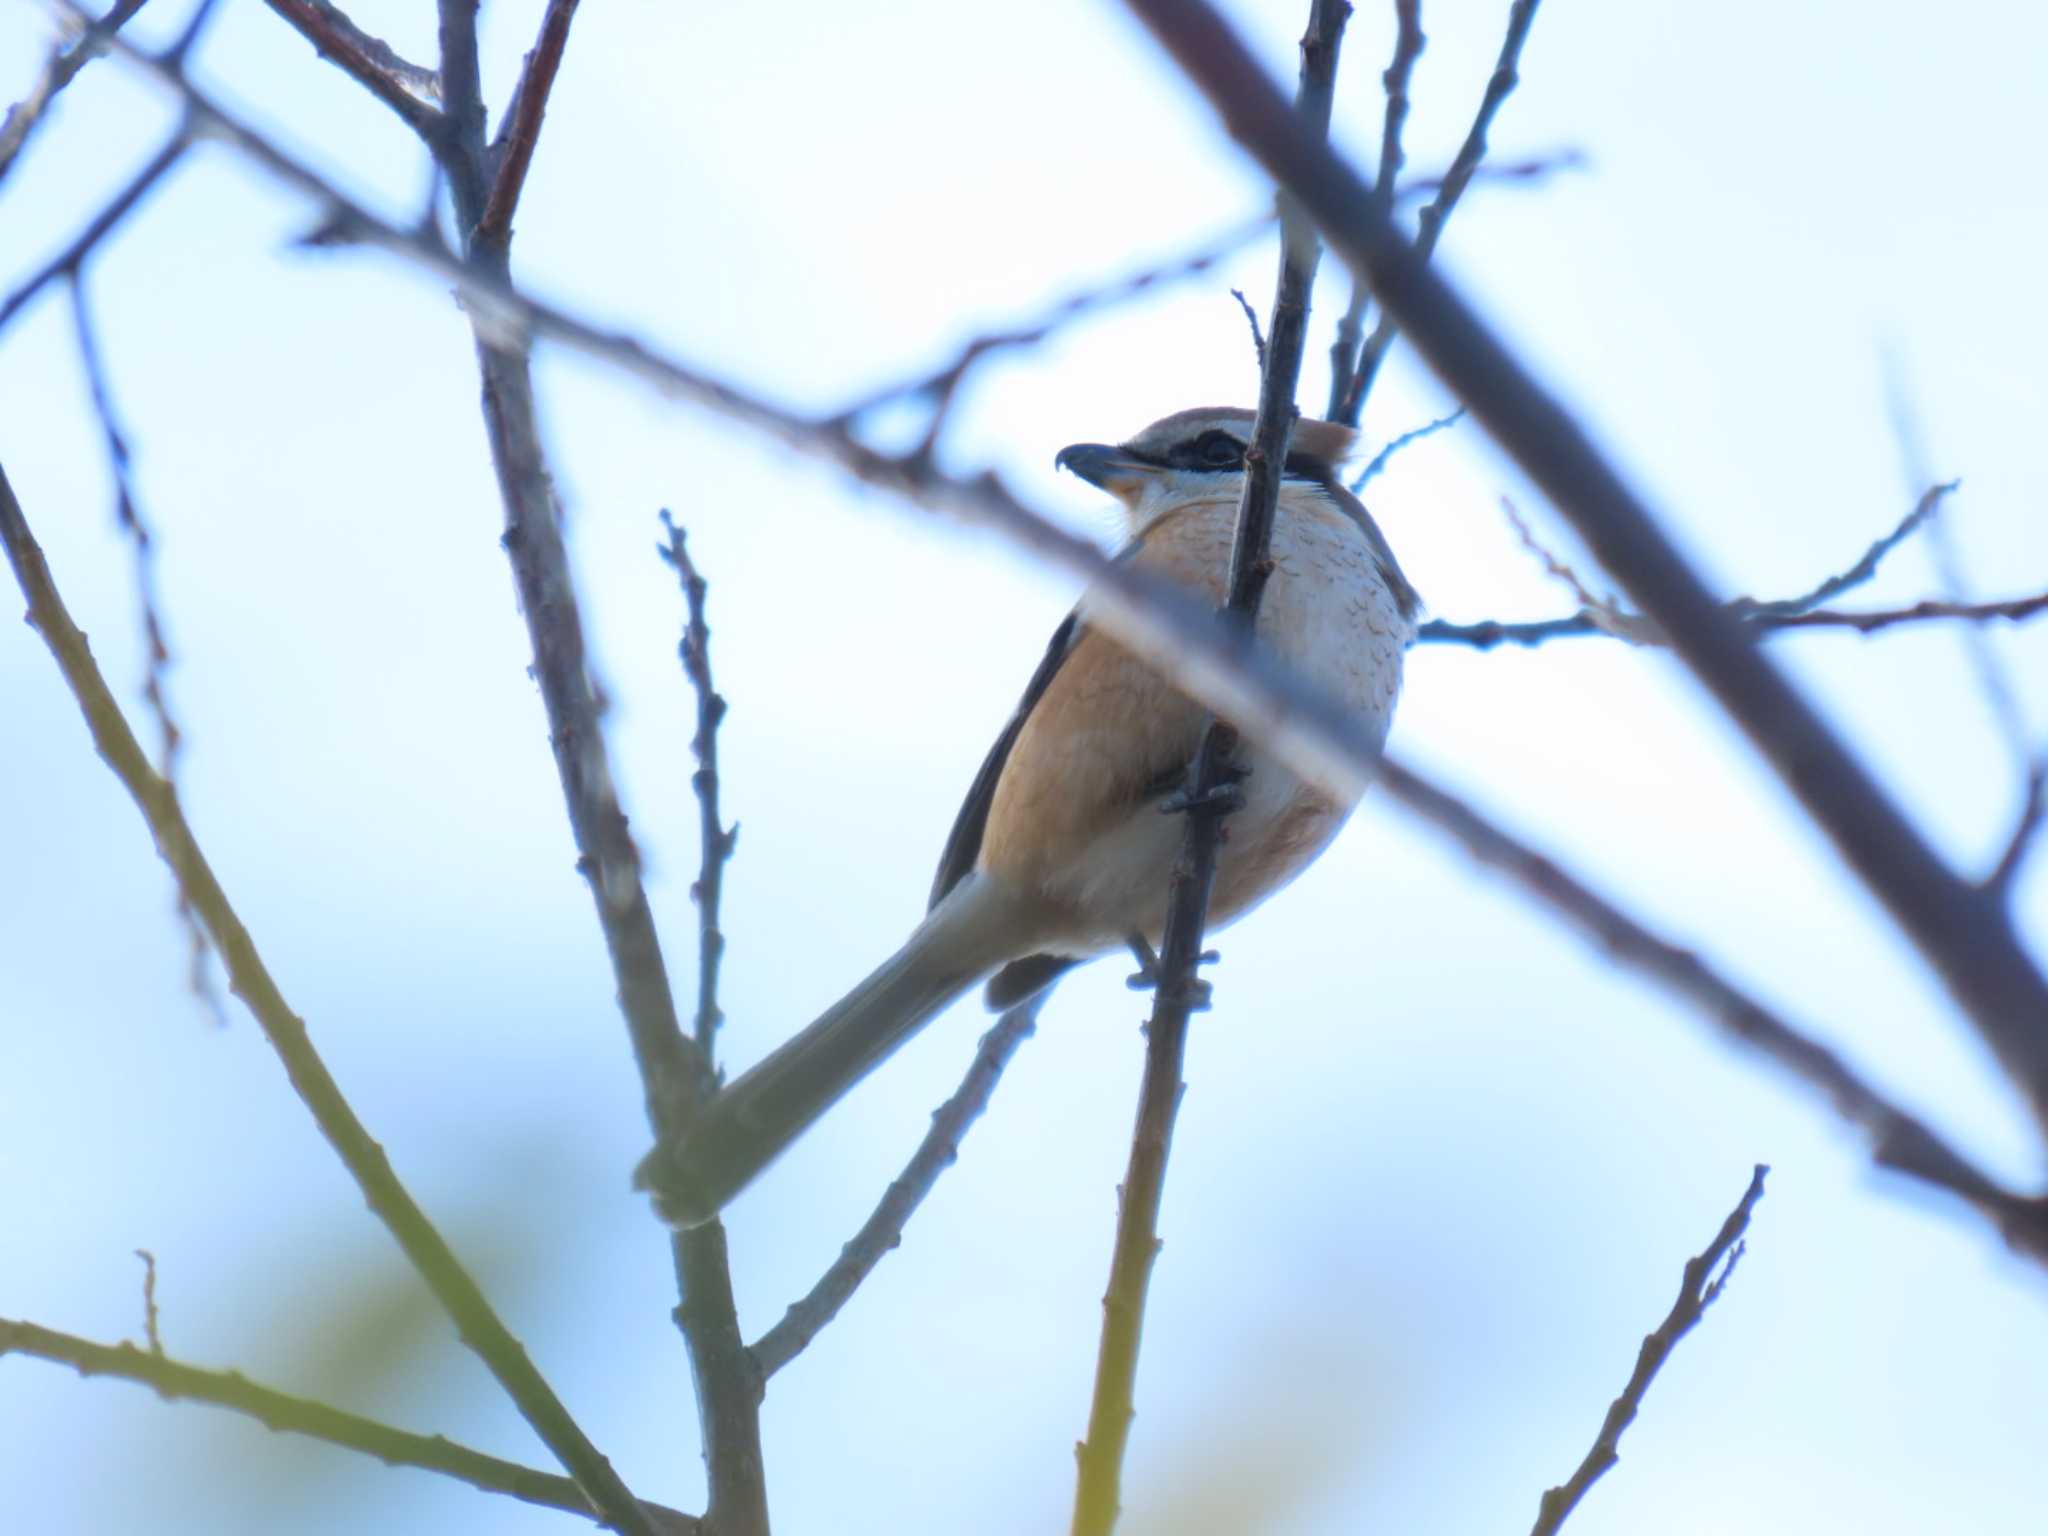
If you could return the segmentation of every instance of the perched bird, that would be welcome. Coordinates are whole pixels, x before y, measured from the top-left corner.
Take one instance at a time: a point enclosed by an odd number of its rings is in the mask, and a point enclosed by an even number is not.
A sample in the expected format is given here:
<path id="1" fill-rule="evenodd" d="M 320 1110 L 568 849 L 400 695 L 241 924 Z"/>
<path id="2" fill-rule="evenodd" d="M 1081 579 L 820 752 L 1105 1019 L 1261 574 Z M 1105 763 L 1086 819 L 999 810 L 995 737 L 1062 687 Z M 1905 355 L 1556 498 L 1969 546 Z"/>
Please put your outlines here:
<path id="1" fill-rule="evenodd" d="M 926 917 L 891 957 L 818 1019 L 710 1099 L 683 1139 L 650 1153 L 639 1174 L 665 1219 L 680 1227 L 705 1222 L 853 1085 L 961 994 L 984 979 L 993 1009 L 1026 1001 L 1070 967 L 1141 938 L 1158 945 L 1182 828 L 1159 804 L 1183 783 L 1208 713 L 1089 620 L 1087 596 L 1058 628 L 1017 709 L 981 765 L 943 850 Z M 1372 517 L 1337 478 L 1354 433 L 1338 424 L 1304 418 L 1294 429 L 1271 539 L 1273 569 L 1255 625 L 1258 641 L 1357 710 L 1384 739 L 1420 604 Z M 1129 542 L 1120 556 L 1223 603 L 1253 414 L 1239 408 L 1198 408 L 1163 418 L 1118 447 L 1084 442 L 1062 450 L 1055 462 L 1122 502 Z M 1209 909 L 1212 928 L 1236 919 L 1287 883 L 1325 848 L 1353 808 L 1300 778 L 1255 742 L 1240 750 L 1244 802 L 1227 823 Z"/>

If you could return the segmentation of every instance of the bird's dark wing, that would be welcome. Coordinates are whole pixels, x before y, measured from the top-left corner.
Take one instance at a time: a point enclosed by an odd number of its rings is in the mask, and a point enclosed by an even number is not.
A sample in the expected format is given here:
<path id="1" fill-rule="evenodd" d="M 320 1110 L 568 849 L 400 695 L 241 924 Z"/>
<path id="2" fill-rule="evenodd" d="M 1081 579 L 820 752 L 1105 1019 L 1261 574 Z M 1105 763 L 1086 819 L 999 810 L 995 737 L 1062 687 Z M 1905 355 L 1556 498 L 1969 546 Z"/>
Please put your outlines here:
<path id="1" fill-rule="evenodd" d="M 933 884 L 929 906 L 934 907 L 975 867 L 996 786 L 1022 727 L 1071 652 L 1080 630 L 1076 614 L 1070 614 L 1055 632 L 1016 709 L 987 754 L 963 802 L 944 847 Z"/>

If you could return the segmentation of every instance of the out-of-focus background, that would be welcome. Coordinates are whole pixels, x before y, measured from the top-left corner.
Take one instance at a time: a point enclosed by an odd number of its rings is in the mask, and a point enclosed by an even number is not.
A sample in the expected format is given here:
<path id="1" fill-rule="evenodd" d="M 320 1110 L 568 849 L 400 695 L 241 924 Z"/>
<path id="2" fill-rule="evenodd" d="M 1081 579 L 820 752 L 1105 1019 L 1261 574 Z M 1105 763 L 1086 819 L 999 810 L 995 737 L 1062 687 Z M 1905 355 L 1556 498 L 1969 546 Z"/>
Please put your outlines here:
<path id="1" fill-rule="evenodd" d="M 1196 1028 L 1141 1368 L 1127 1531 L 1516 1531 L 1569 1469 L 1754 1162 L 1774 1167 L 1740 1272 L 1671 1365 L 1576 1532 L 2039 1532 L 2048 1287 L 1975 1222 L 1887 1181 L 1817 1105 L 1577 944 L 1430 834 L 1373 802 L 1300 885 L 1221 939 L 1216 1008 Z M 203 149 L 93 264 L 89 279 L 160 560 L 187 810 L 256 939 L 356 1106 L 599 1442 L 642 1494 L 701 1509 L 702 1469 L 664 1242 L 626 1179 L 648 1138 L 600 943 L 567 834 L 504 559 L 463 318 L 442 289 L 376 256 L 294 249 L 311 213 L 223 149 Z M 1848 565 L 1916 496 L 1887 416 L 1887 368 L 1911 395 L 1970 581 L 1990 595 L 2048 584 L 2039 86 L 2048 15 L 2009 3 L 1666 6 L 1562 0 L 1539 13 L 1496 153 L 1583 150 L 1588 166 L 1531 187 L 1474 187 L 1439 259 L 1614 452 L 1726 591 L 1787 596 Z M 517 226 L 521 281 L 806 409 L 829 410 L 1079 288 L 1185 249 L 1261 209 L 1268 191 L 1120 7 L 628 4 L 580 16 Z M 710 578 L 727 809 L 744 827 L 727 885 L 726 1061 L 744 1067 L 890 950 L 916 917 L 955 802 L 1074 592 L 983 535 L 938 523 L 571 358 L 544 351 L 540 382 L 626 793 L 677 979 L 693 976 L 695 834 L 676 584 L 654 556 L 658 508 L 673 508 Z M 142 1335 L 139 1246 L 157 1256 L 169 1351 L 526 1460 L 545 1458 L 367 1214 L 244 1013 L 216 1026 L 189 994 L 168 879 L 31 631 L 0 635 L 0 1312 L 102 1339 Z M 1063 1529 L 1138 1068 L 1142 1006 L 1113 960 L 1064 983 L 951 1173 L 844 1317 L 770 1387 L 764 1429 L 777 1529 L 795 1534 Z M 1398 745 L 1835 1043 L 2014 1180 L 2039 1173 L 2021 1114 L 1926 972 L 1689 680 L 1661 654 L 1583 639 L 1528 653 L 1414 652 Z M 561 1530 L 566 1518 L 14 1357 L 0 1363 L 0 1526 L 50 1532 Z M 1253 398 L 1256 366 L 1231 285 L 1267 306 L 1270 240 L 1205 278 L 1117 309 L 975 375 L 946 451 L 1108 539 L 1104 499 L 1050 467 L 1063 443 L 1122 436 L 1175 407 Z M 2019 780 L 1951 628 L 1775 641 L 1772 647 L 1955 861 L 1982 868 L 2014 816 Z M 728 1213 L 742 1318 L 755 1334 L 837 1253 L 963 1070 L 984 1016 L 965 1004 L 887 1066 Z M 0 341 L 0 456 L 100 657 L 134 703 L 143 677 L 131 572 L 61 298 L 53 292 Z M 1464 425 L 1401 454 L 1368 499 L 1436 615 L 1534 618 L 1571 606 L 1508 532 L 1500 496 L 1557 525 L 1477 431 Z M 229 0 L 199 56 L 203 80 L 385 210 L 416 208 L 427 173 L 404 130 L 259 4 Z M 172 106 L 114 61 L 82 76 L 0 194 L 0 285 L 42 261 L 160 141 Z M 1417 173 L 1447 165 L 1493 65 L 1505 4 L 1433 3 L 1407 142 Z M 1363 162 L 1375 158 L 1392 7 L 1362 2 L 1344 46 L 1334 137 Z M 1448 410 L 1443 391 L 1399 348 L 1365 419 L 1375 443 Z M 2048 729 L 2047 624 L 1993 635 L 2038 729 Z M 26 90 L 51 30 L 45 12 L 0 11 L 0 98 Z M 487 8 L 487 90 L 501 105 L 541 7 Z M 1290 84 L 1304 3 L 1228 7 Z M 410 56 L 432 59 L 431 7 L 363 1 L 354 14 Z M 1320 285 L 1304 404 L 1316 408 L 1346 280 Z M 1920 541 L 1858 598 L 1907 601 L 1937 590 Z M 2022 890 L 2025 931 L 2048 941 L 2048 870 Z M 163 41 L 182 8 L 155 0 L 131 30 Z"/>

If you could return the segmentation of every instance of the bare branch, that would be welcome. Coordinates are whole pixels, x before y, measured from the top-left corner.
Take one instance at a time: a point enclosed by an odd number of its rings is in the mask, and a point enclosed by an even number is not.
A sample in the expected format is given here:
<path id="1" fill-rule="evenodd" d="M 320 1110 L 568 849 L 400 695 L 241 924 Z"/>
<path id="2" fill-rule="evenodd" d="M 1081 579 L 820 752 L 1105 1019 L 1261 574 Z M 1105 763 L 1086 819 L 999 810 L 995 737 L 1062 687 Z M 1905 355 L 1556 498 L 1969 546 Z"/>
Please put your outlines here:
<path id="1" fill-rule="evenodd" d="M 1212 714 L 1189 772 L 1182 798 L 1185 822 L 1181 854 L 1171 877 L 1153 1007 L 1145 1028 L 1145 1063 L 1126 1174 L 1118 1189 L 1118 1213 L 1087 1432 L 1076 1449 L 1077 1475 L 1073 1536 L 1110 1536 L 1120 1512 L 1121 1472 L 1132 1420 L 1135 1378 L 1150 1275 L 1158 1250 L 1157 1225 L 1174 1124 L 1184 1089 L 1182 1073 L 1190 1015 L 1207 1004 L 1208 988 L 1198 975 L 1223 823 L 1241 801 L 1237 729 Z M 1299 412 L 1295 403 L 1319 248 L 1315 234 L 1283 195 L 1281 258 L 1267 341 L 1260 349 L 1261 387 L 1234 533 L 1223 619 L 1239 643 L 1251 635 L 1273 563 L 1269 551 L 1290 440 Z M 1304 37 L 1295 110 L 1308 132 L 1327 136 L 1342 35 L 1352 10 L 1348 0 L 1313 0 Z"/>
<path id="2" fill-rule="evenodd" d="M 244 1414 L 272 1430 L 295 1433 L 369 1455 L 388 1465 L 415 1467 L 452 1477 L 483 1490 L 602 1522 L 602 1517 L 571 1479 L 491 1456 L 440 1437 L 414 1434 L 330 1406 L 253 1383 L 238 1372 L 208 1370 L 164 1357 L 160 1349 L 141 1350 L 131 1344 L 106 1345 L 22 1321 L 0 1319 L 0 1357 L 12 1352 L 70 1366 L 82 1376 L 108 1376 L 148 1385 L 160 1398 L 210 1404 Z M 703 1526 L 695 1517 L 659 1505 L 643 1504 L 649 1528 L 660 1536 L 694 1536 Z"/>
<path id="3" fill-rule="evenodd" d="M 379 1216 L 457 1326 L 463 1341 L 484 1361 L 523 1415 L 595 1503 L 620 1530 L 646 1533 L 652 1530 L 614 1470 L 580 1429 L 442 1237 L 396 1176 L 387 1157 L 357 1117 L 313 1046 L 303 1021 L 291 1010 L 200 849 L 169 784 L 153 770 L 90 653 L 85 637 L 72 622 L 14 493 L 0 469 L 0 538 L 27 602 L 31 621 L 49 647 L 84 717 L 97 749 L 136 804 L 184 895 L 207 929 L 232 984 L 276 1050 L 295 1089 Z"/>
<path id="4" fill-rule="evenodd" d="M 1732 615 L 1745 631 L 1764 639 L 1796 630 L 1849 629 L 1866 635 L 1904 625 L 1933 621 L 1984 623 L 1994 621 L 2023 622 L 2048 610 L 2048 593 L 1962 605 L 1933 599 L 1895 608 L 1872 610 L 1823 610 L 1788 614 Z M 1616 626 L 1613 616 L 1584 611 L 1570 616 L 1547 620 L 1510 622 L 1486 620 L 1465 624 L 1431 620 L 1421 627 L 1417 643 L 1460 644 L 1484 651 L 1505 643 L 1531 647 L 1555 639 L 1624 634 L 1636 644 L 1663 644 L 1662 640 L 1650 638 L 1647 630 L 1631 631 L 1627 625 Z M 1641 620 L 1639 615 L 1624 613 L 1621 618 Z"/>
<path id="5" fill-rule="evenodd" d="M 931 1126 L 901 1174 L 888 1186 L 876 1208 L 811 1290 L 788 1308 L 783 1318 L 757 1340 L 751 1349 L 763 1377 L 770 1377 L 802 1352 L 835 1317 L 884 1256 L 900 1245 L 905 1225 L 931 1191 L 940 1175 L 957 1160 L 961 1140 L 985 1109 L 1011 1056 L 1034 1029 L 1044 992 L 1002 1014 L 980 1040 L 973 1062 L 956 1092 L 933 1113 Z"/>
<path id="6" fill-rule="evenodd" d="M 1229 291 L 1242 310 L 1249 328 L 1258 367 L 1263 372 L 1267 362 L 1267 344 L 1256 311 L 1240 289 L 1234 288 Z"/>
<path id="7" fill-rule="evenodd" d="M 1127 0 L 1221 113 L 1230 132 L 1305 206 L 1349 264 L 1370 277 L 1382 308 L 1574 527 L 1597 561 L 1622 585 L 1738 725 L 1934 969 L 2028 1099 L 2040 1123 L 2048 1122 L 2048 981 L 2026 950 L 2002 904 L 1946 865 L 1860 762 L 1718 604 L 1639 498 L 1569 415 L 1390 224 L 1355 171 L 1301 125 L 1225 23 L 1204 0 Z"/>
<path id="8" fill-rule="evenodd" d="M 1427 43 L 1421 24 L 1421 0 L 1394 0 L 1396 34 L 1393 57 L 1382 77 L 1386 100 L 1375 194 L 1389 210 L 1399 194 L 1397 182 L 1405 163 L 1403 132 L 1409 109 L 1409 87 L 1414 68 Z M 1356 427 L 1363 396 L 1354 405 L 1352 397 L 1362 344 L 1363 322 L 1370 301 L 1370 288 L 1363 280 L 1353 279 L 1350 302 L 1336 330 L 1331 352 L 1332 379 L 1325 418 Z"/>
<path id="9" fill-rule="evenodd" d="M 1662 1324 L 1643 1341 L 1634 1370 L 1621 1395 L 1611 1405 L 1592 1448 L 1567 1482 L 1544 1493 L 1532 1536 L 1554 1536 L 1591 1486 L 1618 1461 L 1619 1439 L 1638 1414 L 1647 1389 L 1675 1346 L 1699 1321 L 1731 1277 L 1746 1248 L 1742 1239 L 1763 1189 L 1768 1167 L 1759 1163 L 1746 1190 L 1706 1249 L 1686 1265 L 1678 1296 Z"/>
<path id="10" fill-rule="evenodd" d="M 1873 579 L 1883 560 L 1907 538 L 1934 517 L 1946 499 L 1958 489 L 1960 481 L 1952 480 L 1928 486 L 1903 519 L 1888 533 L 1874 542 L 1850 568 L 1826 579 L 1807 592 L 1796 597 L 1769 602 L 1739 597 L 1726 606 L 1739 617 L 1801 615 Z"/>
<path id="11" fill-rule="evenodd" d="M 565 47 L 578 0 L 549 0 L 536 46 L 526 56 L 523 71 L 498 134 L 489 151 L 488 166 L 493 171 L 490 193 L 472 238 L 483 244 L 499 243 L 509 238 L 510 222 L 521 195 L 551 91 Z"/>
<path id="12" fill-rule="evenodd" d="M 0 125 L 0 181 L 4 178 L 43 120 L 52 102 L 88 63 L 105 52 L 105 39 L 126 24 L 142 7 L 146 0 L 116 0 L 103 17 L 89 24 L 68 48 L 53 48 L 38 78 L 25 98 L 10 107 Z"/>
<path id="13" fill-rule="evenodd" d="M 925 452 L 935 444 L 954 397 L 972 370 L 993 354 L 1040 345 L 1071 322 L 1144 296 L 1155 289 L 1205 273 L 1274 227 L 1274 217 L 1265 214 L 1237 225 L 1179 255 L 1147 266 L 1114 280 L 1086 287 L 1048 309 L 1037 319 L 1011 329 L 985 332 L 971 339 L 950 362 L 936 371 L 878 389 L 837 413 L 836 423 L 850 427 L 883 407 L 905 402 L 929 402 L 933 414 L 925 435 Z"/>
<path id="14" fill-rule="evenodd" d="M 716 736 L 728 704 L 714 687 L 709 660 L 709 630 L 705 618 L 706 582 L 690 558 L 683 529 L 664 511 L 661 517 L 670 542 L 657 552 L 679 574 L 689 615 L 679 654 L 697 701 L 697 721 L 691 749 L 699 765 L 691 780 L 700 808 L 701 873 L 691 889 L 700 917 L 698 1004 L 694 1028 L 696 1043 L 708 1058 L 712 1052 L 715 1032 L 724 1017 L 717 1000 L 718 973 L 726 942 L 718 924 L 723 867 L 732 857 L 738 833 L 737 824 L 727 830 L 721 820 Z"/>
<path id="15" fill-rule="evenodd" d="M 1421 210 L 1413 249 L 1420 262 L 1429 262 L 1443 229 L 1486 154 L 1488 133 L 1502 103 L 1517 85 L 1519 59 L 1539 0 L 1513 0 L 1501 50 L 1470 129 L 1431 203 Z M 1342 420 L 1355 424 L 1395 336 L 1396 322 L 1383 300 L 1380 320 L 1363 347 L 1350 390 L 1344 402 Z M 1382 222 L 1391 230 L 1391 212 L 1383 206 L 1379 211 Z"/>
<path id="16" fill-rule="evenodd" d="M 1467 414 L 1462 406 L 1450 413 L 1399 435 L 1383 446 L 1352 483 L 1350 487 L 1354 494 L 1359 493 L 1382 472 L 1394 456 L 1413 443 L 1456 425 Z"/>
<path id="17" fill-rule="evenodd" d="M 138 1248 L 132 1251 L 144 1263 L 143 1298 L 146 1342 L 151 1355 L 160 1359 L 164 1356 L 159 1329 L 160 1318 L 156 1295 L 157 1263 L 155 1256 L 150 1250 Z M 0 1345 L 0 1355 L 6 1352 L 4 1345 Z"/>
<path id="18" fill-rule="evenodd" d="M 155 767 L 173 797 L 177 791 L 176 767 L 182 735 L 170 708 L 167 681 L 171 657 L 157 587 L 155 542 L 134 489 L 129 446 L 116 414 L 81 269 L 73 268 L 68 277 L 75 341 L 102 436 L 115 493 L 116 524 L 132 546 L 137 606 L 144 643 L 144 697 L 158 730 L 159 747 Z M 203 926 L 180 887 L 174 885 L 177 916 L 187 935 L 187 988 L 215 1022 L 225 1022 L 225 1012 L 207 967 L 208 944 Z"/>

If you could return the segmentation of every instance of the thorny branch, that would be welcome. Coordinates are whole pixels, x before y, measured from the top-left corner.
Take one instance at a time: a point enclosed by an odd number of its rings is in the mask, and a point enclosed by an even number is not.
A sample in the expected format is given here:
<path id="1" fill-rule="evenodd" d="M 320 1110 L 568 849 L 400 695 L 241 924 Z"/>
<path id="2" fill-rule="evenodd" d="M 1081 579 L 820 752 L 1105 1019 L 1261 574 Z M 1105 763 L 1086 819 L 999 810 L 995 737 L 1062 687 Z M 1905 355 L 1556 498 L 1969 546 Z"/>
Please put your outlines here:
<path id="1" fill-rule="evenodd" d="M 1077 1476 L 1073 1536 L 1110 1536 L 1120 1513 L 1121 1473 L 1134 1411 L 1134 1387 L 1150 1276 L 1160 1245 L 1157 1228 L 1174 1125 L 1184 1089 L 1182 1074 L 1190 1014 L 1208 1005 L 1208 987 L 1197 975 L 1224 821 L 1240 802 L 1237 729 L 1212 714 L 1189 772 L 1180 802 L 1185 815 L 1182 850 L 1170 881 L 1162 944 L 1154 974 L 1154 1004 L 1145 1027 L 1145 1060 L 1126 1175 L 1118 1188 L 1118 1212 L 1086 1438 L 1076 1447 Z M 1261 385 L 1234 533 L 1222 619 L 1234 644 L 1247 649 L 1273 563 L 1269 551 L 1297 408 L 1296 391 L 1305 348 L 1310 297 L 1320 253 L 1314 232 L 1283 197 L 1281 256 L 1267 338 L 1260 347 Z M 1295 111 L 1307 132 L 1327 136 L 1342 36 L 1352 10 L 1348 0 L 1312 0 L 1301 56 Z"/>
<path id="2" fill-rule="evenodd" d="M 150 1348 L 103 1344 L 22 1321 L 0 1318 L 0 1356 L 16 1353 L 70 1366 L 82 1376 L 107 1376 L 145 1384 L 161 1398 L 210 1404 L 246 1415 L 270 1429 L 299 1434 L 369 1455 L 388 1465 L 417 1467 L 453 1477 L 477 1488 L 602 1522 L 603 1517 L 571 1479 L 492 1456 L 440 1437 L 420 1435 L 251 1382 L 239 1372 L 210 1370 L 167 1358 L 155 1344 L 153 1309 Z M 703 1529 L 699 1520 L 651 1502 L 641 1506 L 656 1536 L 692 1536 Z"/>
<path id="3" fill-rule="evenodd" d="M 455 1323 L 463 1341 L 481 1358 L 524 1416 L 605 1517 L 621 1531 L 650 1532 L 635 1500 L 541 1376 L 446 1242 L 400 1181 L 379 1144 L 367 1132 L 314 1048 L 303 1021 L 291 1010 L 205 858 L 168 783 L 152 769 L 63 602 L 13 491 L 0 470 L 0 539 L 29 607 L 30 619 L 57 662 L 102 756 L 137 805 L 187 901 L 203 922 L 238 997 L 244 1001 L 283 1063 L 292 1085 L 380 1218 Z"/>
<path id="4" fill-rule="evenodd" d="M 717 731 L 727 709 L 726 699 L 716 691 L 709 663 L 709 630 L 705 615 L 707 583 L 688 555 L 684 530 L 664 511 L 661 515 L 669 543 L 657 551 L 682 582 L 688 617 L 678 654 L 697 701 L 696 729 L 691 746 L 698 765 L 691 781 L 700 809 L 700 873 L 691 894 L 699 909 L 699 988 L 694 1030 L 697 1046 L 709 1058 L 723 1014 L 717 999 L 718 974 L 726 943 L 718 922 L 723 869 L 734 853 L 739 827 L 725 828 L 720 817 Z"/>
<path id="5" fill-rule="evenodd" d="M 957 1159 L 961 1140 L 985 1109 L 1012 1054 L 1032 1032 L 1046 994 L 1042 993 L 1003 1013 L 983 1036 L 959 1089 L 933 1113 L 931 1126 L 902 1172 L 886 1189 L 877 1207 L 812 1289 L 788 1308 L 783 1318 L 757 1340 L 751 1349 L 764 1378 L 775 1374 L 805 1349 L 842 1308 L 885 1255 L 900 1245 L 905 1225 L 935 1185 L 939 1176 Z"/>
<path id="6" fill-rule="evenodd" d="M 1554 1536 L 1591 1486 L 1619 1461 L 1618 1446 L 1621 1437 L 1637 1415 L 1651 1382 L 1679 1341 L 1701 1320 L 1705 1311 L 1721 1294 L 1745 1251 L 1743 1236 L 1763 1191 L 1768 1167 L 1759 1163 L 1746 1190 L 1706 1249 L 1686 1264 L 1678 1296 L 1662 1324 L 1643 1340 L 1634 1371 L 1620 1396 L 1611 1404 L 1592 1448 L 1567 1482 L 1544 1493 L 1532 1536 Z"/>
<path id="7" fill-rule="evenodd" d="M 10 107 L 0 125 L 0 180 L 4 178 L 42 122 L 51 104 L 85 66 L 105 51 L 105 39 L 123 26 L 139 12 L 146 0 L 117 0 L 103 17 L 90 23 L 68 47 L 54 48 L 28 95 Z"/>
<path id="8" fill-rule="evenodd" d="M 1420 211 L 1414 249 L 1421 262 L 1429 261 L 1444 227 L 1486 155 L 1488 133 L 1500 107 L 1519 81 L 1519 61 L 1539 0 L 1514 0 L 1500 53 L 1468 133 L 1432 201 Z M 1396 322 L 1382 302 L 1381 318 L 1362 348 L 1336 419 L 1355 426 L 1396 332 Z M 1390 211 L 1382 206 L 1381 217 L 1391 223 Z M 1356 280 L 1365 285 L 1363 273 Z"/>
<path id="9" fill-rule="evenodd" d="M 1745 734 L 1936 973 L 2026 1097 L 2039 1123 L 2048 1125 L 2048 980 L 2026 950 L 2003 903 L 1947 866 L 1862 764 L 1720 606 L 1645 505 L 1555 397 L 1542 387 L 1381 213 L 1357 172 L 1302 126 L 1230 29 L 1204 0 L 1127 0 L 1221 115 L 1230 133 L 1305 207 L 1349 265 L 1370 277 L 1382 309 L 1571 524 L 1601 566 L 1616 578 Z"/>

